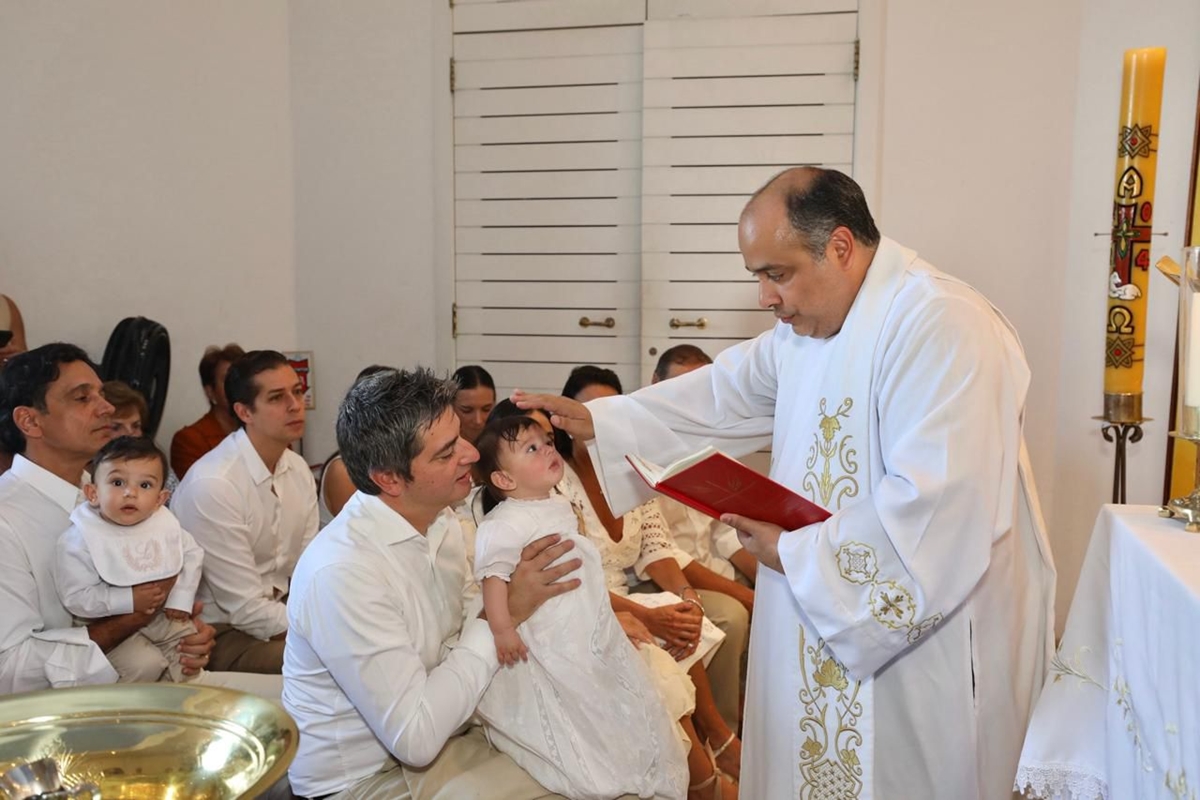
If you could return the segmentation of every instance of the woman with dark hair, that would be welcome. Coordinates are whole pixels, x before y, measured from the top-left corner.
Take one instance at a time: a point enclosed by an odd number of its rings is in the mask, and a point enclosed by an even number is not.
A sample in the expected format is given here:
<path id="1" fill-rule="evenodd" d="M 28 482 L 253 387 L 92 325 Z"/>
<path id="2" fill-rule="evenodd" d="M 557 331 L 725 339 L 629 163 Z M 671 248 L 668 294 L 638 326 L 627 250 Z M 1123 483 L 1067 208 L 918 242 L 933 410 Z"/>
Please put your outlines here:
<path id="1" fill-rule="evenodd" d="M 170 446 L 170 466 L 181 480 L 192 464 L 215 447 L 238 426 L 225 395 L 224 382 L 229 366 L 246 353 L 239 345 L 231 343 L 223 347 L 211 346 L 206 349 L 199 363 L 199 375 L 209 408 L 208 412 L 198 420 L 175 433 Z"/>
<path id="2" fill-rule="evenodd" d="M 453 375 L 458 384 L 458 388 L 453 405 L 454 410 L 460 421 L 460 436 L 473 444 L 484 426 L 496 402 L 496 389 L 492 376 L 480 365 L 463 365 Z"/>
<path id="3" fill-rule="evenodd" d="M 623 394 L 623 389 L 618 375 L 612 370 L 593 365 L 581 365 L 573 369 L 563 387 L 562 395 L 581 402 L 587 402 L 596 398 Z"/>

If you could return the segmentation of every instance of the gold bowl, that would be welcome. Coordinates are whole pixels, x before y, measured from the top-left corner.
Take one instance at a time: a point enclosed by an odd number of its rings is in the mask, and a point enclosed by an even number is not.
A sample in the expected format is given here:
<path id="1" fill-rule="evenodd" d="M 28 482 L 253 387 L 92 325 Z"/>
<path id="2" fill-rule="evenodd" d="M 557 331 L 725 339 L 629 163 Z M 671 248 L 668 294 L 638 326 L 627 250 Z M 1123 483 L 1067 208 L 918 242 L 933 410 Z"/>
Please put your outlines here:
<path id="1" fill-rule="evenodd" d="M 158 684 L 123 684 L 42 691 L 0 698 L 0 773 L 25 762 L 54 757 L 65 786 L 90 781 L 99 785 L 104 800 L 219 800 L 260 795 L 283 777 L 296 752 L 299 737 L 294 723 L 280 706 L 261 698 L 233 690 L 199 685 L 162 683 Z"/>

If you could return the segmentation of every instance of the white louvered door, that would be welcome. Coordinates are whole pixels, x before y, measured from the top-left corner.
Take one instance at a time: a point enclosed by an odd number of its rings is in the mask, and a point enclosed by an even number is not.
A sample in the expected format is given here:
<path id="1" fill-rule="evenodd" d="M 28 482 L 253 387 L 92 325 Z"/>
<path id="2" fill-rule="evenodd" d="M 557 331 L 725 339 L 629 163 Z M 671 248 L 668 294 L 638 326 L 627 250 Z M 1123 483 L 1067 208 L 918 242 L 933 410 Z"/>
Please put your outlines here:
<path id="1" fill-rule="evenodd" d="M 558 392 L 573 365 L 591 362 L 614 369 L 628 386 L 637 386 L 639 340 L 642 45 L 643 0 L 522 0 L 511 2 L 461 3 L 454 8 L 457 362 L 482 364 L 496 378 L 501 397 L 512 388 Z"/>
<path id="2" fill-rule="evenodd" d="M 856 0 L 650 0 L 644 31 L 643 80 L 642 303 L 641 379 L 648 382 L 661 350 L 686 341 L 714 354 L 773 325 L 771 312 L 758 310 L 756 281 L 747 274 L 737 246 L 737 218 L 750 195 L 774 174 L 789 166 L 809 164 L 833 167 L 849 173 L 852 167 L 855 92 Z"/>
<path id="3" fill-rule="evenodd" d="M 659 352 L 682 341 L 697 344 L 712 355 L 771 326 L 771 314 L 757 309 L 757 292 L 737 252 L 736 220 L 748 196 L 773 174 L 793 164 L 821 164 L 852 172 L 858 0 L 457 0 L 454 8 L 457 363 L 481 363 L 492 373 L 502 394 L 514 387 L 558 392 L 571 366 L 588 362 L 616 369 L 628 390 L 648 381 Z"/>

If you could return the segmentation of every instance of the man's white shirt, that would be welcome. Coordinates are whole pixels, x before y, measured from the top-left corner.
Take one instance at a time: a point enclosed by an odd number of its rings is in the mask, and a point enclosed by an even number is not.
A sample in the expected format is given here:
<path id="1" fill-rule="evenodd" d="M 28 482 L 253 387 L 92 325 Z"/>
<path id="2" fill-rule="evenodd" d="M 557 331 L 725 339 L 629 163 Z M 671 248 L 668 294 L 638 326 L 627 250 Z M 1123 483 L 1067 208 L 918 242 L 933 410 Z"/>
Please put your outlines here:
<path id="1" fill-rule="evenodd" d="M 70 526 L 70 513 L 80 499 L 79 489 L 18 454 L 11 469 L 0 477 L 0 695 L 73 685 L 116 682 L 117 675 L 98 646 L 90 640 L 86 627 L 72 627 L 72 618 L 57 596 L 53 575 L 56 545 L 61 534 Z"/>
<path id="2" fill-rule="evenodd" d="M 315 480 L 303 458 L 291 450 L 285 450 L 271 473 L 242 428 L 231 434 L 190 468 L 171 501 L 171 510 L 205 551 L 203 576 L 197 598 L 204 602 L 202 620 L 211 623 L 226 623 L 263 641 L 288 630 L 287 610 L 282 599 L 288 593 L 290 576 L 301 553 L 317 532 L 318 516 Z"/>
<path id="3" fill-rule="evenodd" d="M 471 581 L 461 528 L 453 511 L 446 509 L 423 536 L 378 498 L 358 492 L 316 538 L 297 564 L 288 605 L 289 629 L 284 660 L 284 704 L 301 731 L 300 747 L 289 772 L 292 788 L 302 796 L 319 796 L 342 790 L 378 770 L 392 753 L 403 764 L 420 767 L 433 760 L 450 737 L 469 720 L 498 666 L 494 641 L 486 622 L 473 616 L 480 606 L 465 600 Z"/>
<path id="4" fill-rule="evenodd" d="M 729 559 L 742 548 L 735 529 L 670 497 L 658 496 L 656 501 L 677 546 L 701 565 L 720 576 L 732 580 L 736 577 L 735 568 Z"/>

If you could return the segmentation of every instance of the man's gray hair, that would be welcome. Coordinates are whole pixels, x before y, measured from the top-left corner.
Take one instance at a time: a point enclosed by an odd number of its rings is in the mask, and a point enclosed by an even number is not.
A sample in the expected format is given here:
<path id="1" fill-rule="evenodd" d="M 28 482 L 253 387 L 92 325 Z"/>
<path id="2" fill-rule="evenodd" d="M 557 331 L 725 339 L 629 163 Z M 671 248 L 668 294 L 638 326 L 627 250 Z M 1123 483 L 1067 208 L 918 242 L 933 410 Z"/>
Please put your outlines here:
<path id="1" fill-rule="evenodd" d="M 439 378 L 430 369 L 419 367 L 412 371 L 387 369 L 363 378 L 350 389 L 340 405 L 336 422 L 336 432 L 339 449 L 350 478 L 357 489 L 367 494 L 378 495 L 381 490 L 370 475 L 374 471 L 395 473 L 407 481 L 412 481 L 412 461 L 423 450 L 425 436 L 431 427 L 451 406 L 458 387 L 453 379 Z"/>

